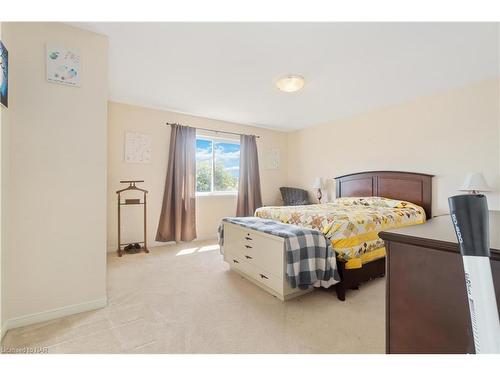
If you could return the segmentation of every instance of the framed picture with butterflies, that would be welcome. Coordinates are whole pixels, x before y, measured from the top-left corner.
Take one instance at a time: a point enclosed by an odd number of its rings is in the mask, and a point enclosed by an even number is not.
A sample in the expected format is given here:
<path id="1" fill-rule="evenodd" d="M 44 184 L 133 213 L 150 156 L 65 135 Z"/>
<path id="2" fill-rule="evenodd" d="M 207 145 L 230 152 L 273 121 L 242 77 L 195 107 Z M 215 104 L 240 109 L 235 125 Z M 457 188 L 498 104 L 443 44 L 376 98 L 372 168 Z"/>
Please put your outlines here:
<path id="1" fill-rule="evenodd" d="M 74 50 L 72 50 L 51 45 L 47 45 L 47 80 L 50 82 L 70 86 L 79 87 L 81 78 L 80 62 L 81 58 L 79 53 Z"/>

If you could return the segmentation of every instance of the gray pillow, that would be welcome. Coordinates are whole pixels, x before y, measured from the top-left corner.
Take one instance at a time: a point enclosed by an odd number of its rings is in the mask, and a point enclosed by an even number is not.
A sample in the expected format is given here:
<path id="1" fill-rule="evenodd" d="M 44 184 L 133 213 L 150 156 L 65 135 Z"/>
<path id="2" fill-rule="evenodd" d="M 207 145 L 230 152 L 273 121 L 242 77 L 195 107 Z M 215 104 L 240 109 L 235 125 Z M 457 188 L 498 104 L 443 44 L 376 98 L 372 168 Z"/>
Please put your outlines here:
<path id="1" fill-rule="evenodd" d="M 286 206 L 302 205 L 306 205 L 310 204 L 308 192 L 306 190 L 297 188 L 289 187 L 281 187 L 280 190 L 283 200 L 283 204 Z"/>

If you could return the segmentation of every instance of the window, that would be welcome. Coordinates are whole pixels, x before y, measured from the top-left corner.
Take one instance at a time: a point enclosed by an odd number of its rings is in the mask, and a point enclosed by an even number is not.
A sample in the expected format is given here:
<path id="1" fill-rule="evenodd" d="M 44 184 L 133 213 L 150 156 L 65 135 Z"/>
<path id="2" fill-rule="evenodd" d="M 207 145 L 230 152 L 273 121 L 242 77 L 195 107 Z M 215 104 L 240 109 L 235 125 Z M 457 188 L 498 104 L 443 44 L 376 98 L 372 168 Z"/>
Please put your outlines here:
<path id="1" fill-rule="evenodd" d="M 239 171 L 240 145 L 238 141 L 216 139 L 218 138 L 197 137 L 196 142 L 196 189 L 197 193 L 236 193 L 238 188 Z"/>

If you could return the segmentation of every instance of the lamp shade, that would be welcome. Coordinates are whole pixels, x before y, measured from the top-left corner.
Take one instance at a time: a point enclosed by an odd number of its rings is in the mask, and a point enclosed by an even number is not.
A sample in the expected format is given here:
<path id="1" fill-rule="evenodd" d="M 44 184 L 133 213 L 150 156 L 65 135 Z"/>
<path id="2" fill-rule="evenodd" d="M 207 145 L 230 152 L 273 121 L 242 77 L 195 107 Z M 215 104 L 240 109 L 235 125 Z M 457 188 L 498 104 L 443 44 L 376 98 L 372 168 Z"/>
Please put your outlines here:
<path id="1" fill-rule="evenodd" d="M 315 180 L 313 185 L 312 188 L 317 189 L 322 189 L 323 187 L 323 181 L 321 177 L 317 177 Z"/>
<path id="2" fill-rule="evenodd" d="M 475 172 L 473 173 L 468 173 L 460 190 L 463 191 L 491 191 L 490 187 L 487 184 L 481 172 Z"/>

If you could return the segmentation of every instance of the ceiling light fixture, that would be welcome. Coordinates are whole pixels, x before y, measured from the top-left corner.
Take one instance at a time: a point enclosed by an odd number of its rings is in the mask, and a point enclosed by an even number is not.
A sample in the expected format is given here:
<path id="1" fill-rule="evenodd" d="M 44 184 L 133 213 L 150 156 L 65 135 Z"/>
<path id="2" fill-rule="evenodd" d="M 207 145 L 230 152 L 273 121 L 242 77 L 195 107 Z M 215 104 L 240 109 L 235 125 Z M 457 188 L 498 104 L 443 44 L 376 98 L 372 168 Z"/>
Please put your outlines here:
<path id="1" fill-rule="evenodd" d="M 298 91 L 304 87 L 305 83 L 305 81 L 303 77 L 298 75 L 288 75 L 286 76 L 281 78 L 276 82 L 276 86 L 277 86 L 279 90 L 286 92 L 294 92 Z"/>

